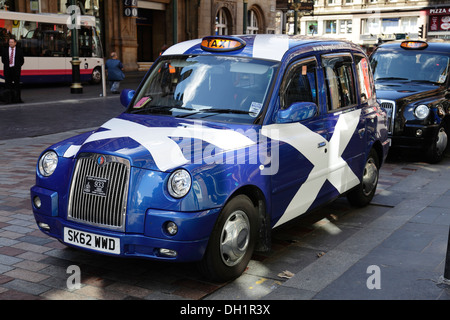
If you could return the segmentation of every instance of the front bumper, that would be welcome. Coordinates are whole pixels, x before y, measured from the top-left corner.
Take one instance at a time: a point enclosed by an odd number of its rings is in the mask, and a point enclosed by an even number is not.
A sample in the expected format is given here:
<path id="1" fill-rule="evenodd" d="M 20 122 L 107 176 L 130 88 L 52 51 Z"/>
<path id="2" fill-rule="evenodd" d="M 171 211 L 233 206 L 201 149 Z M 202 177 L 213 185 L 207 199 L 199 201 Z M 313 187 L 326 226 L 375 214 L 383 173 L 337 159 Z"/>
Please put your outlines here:
<path id="1" fill-rule="evenodd" d="M 420 125 L 406 125 L 401 133 L 397 133 L 390 136 L 392 143 L 391 147 L 397 149 L 406 149 L 416 151 L 425 151 L 429 149 L 437 135 L 439 129 L 439 125 L 424 126 Z"/>
<path id="2" fill-rule="evenodd" d="M 130 233 L 117 231 L 68 220 L 60 213 L 57 193 L 49 190 L 34 186 L 31 190 L 31 201 L 35 219 L 41 231 L 48 235 L 57 239 L 66 244 L 80 249 L 114 256 L 185 262 L 197 261 L 201 260 L 206 249 L 208 241 L 216 220 L 220 212 L 220 208 L 211 209 L 199 212 L 178 212 L 148 209 L 145 214 L 145 221 L 141 228 L 142 233 Z M 85 246 L 86 240 L 76 242 L 67 240 L 67 230 L 77 233 L 99 237 L 99 246 L 96 246 L 93 238 L 89 246 Z M 176 223 L 178 227 L 178 234 L 171 236 L 165 230 L 165 225 L 169 220 Z M 115 239 L 117 244 L 114 251 L 108 249 L 108 245 L 102 247 L 101 242 L 109 240 Z M 37 207 L 34 201 L 35 197 L 39 197 L 41 205 Z M 66 230 L 66 242 L 64 236 Z"/>

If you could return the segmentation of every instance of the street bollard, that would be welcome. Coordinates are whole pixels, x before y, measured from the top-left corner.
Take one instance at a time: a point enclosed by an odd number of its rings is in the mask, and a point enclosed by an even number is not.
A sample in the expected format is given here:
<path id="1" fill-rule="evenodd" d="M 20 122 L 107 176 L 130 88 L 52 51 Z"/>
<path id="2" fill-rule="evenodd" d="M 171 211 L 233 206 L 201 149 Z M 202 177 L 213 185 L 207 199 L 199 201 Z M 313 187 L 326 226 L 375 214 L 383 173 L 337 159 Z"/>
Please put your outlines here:
<path id="1" fill-rule="evenodd" d="M 449 228 L 449 232 L 447 248 L 445 265 L 444 274 L 444 278 L 449 281 L 450 281 L 450 226 Z"/>

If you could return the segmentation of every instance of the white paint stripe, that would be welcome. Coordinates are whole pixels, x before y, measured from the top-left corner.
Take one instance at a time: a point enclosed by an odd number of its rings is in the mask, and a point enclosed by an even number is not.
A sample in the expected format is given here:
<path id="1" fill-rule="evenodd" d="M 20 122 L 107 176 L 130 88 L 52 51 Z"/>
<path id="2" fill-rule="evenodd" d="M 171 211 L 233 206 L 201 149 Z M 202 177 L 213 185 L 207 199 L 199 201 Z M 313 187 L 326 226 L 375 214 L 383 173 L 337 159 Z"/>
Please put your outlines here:
<path id="1" fill-rule="evenodd" d="M 194 46 L 200 43 L 201 43 L 201 39 L 194 39 L 196 40 L 191 40 L 179 43 L 172 46 L 167 49 L 162 55 L 182 54 L 183 54 L 188 50 Z"/>
<path id="2" fill-rule="evenodd" d="M 109 130 L 93 133 L 83 144 L 95 141 L 109 139 L 124 137 L 128 137 L 136 141 L 149 151 L 159 169 L 165 171 L 187 163 L 188 161 L 184 156 L 180 147 L 171 137 L 178 138 L 198 139 L 203 140 L 225 151 L 229 151 L 247 147 L 255 144 L 255 142 L 243 134 L 233 130 L 208 128 L 198 124 L 191 125 L 187 124 L 177 127 L 150 127 L 126 120 L 114 118 L 101 127 Z M 70 146 L 65 153 L 63 157 L 74 157 L 82 146 Z"/>
<path id="3" fill-rule="evenodd" d="M 273 36 L 275 35 L 256 35 L 253 46 L 253 57 L 256 58 L 267 59 L 281 61 L 284 54 L 289 48 L 289 38 L 285 35 Z"/>
<path id="4" fill-rule="evenodd" d="M 328 143 L 321 135 L 312 131 L 307 127 L 299 123 L 285 124 L 274 124 L 266 126 L 262 128 L 262 134 L 271 137 L 274 133 L 280 141 L 283 141 L 291 145 L 307 158 L 314 166 L 307 179 L 301 186 L 281 217 L 274 227 L 278 226 L 306 212 L 317 197 L 323 185 L 327 180 L 341 193 L 345 192 L 359 183 L 359 179 L 348 165 L 346 161 L 342 158 L 342 154 L 349 143 L 356 129 L 359 122 L 361 111 L 360 109 L 340 115 L 332 137 Z M 316 147 L 321 143 L 326 143 L 326 147 L 321 148 Z M 324 149 L 329 149 L 325 154 Z"/>

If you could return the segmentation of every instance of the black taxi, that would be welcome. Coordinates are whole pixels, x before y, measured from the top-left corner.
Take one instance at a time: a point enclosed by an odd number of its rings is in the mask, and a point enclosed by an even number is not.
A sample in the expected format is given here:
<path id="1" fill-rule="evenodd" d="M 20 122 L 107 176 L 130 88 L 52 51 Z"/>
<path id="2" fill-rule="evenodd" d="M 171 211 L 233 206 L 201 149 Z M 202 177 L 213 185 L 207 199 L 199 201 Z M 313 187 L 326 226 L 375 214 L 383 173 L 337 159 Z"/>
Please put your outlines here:
<path id="1" fill-rule="evenodd" d="M 415 40 L 390 42 L 379 46 L 370 57 L 376 88 L 377 99 L 388 113 L 389 121 L 389 132 L 392 142 L 392 150 L 412 151 L 426 156 L 426 160 L 432 163 L 439 162 L 442 158 L 448 142 L 448 136 L 450 128 L 450 81 L 448 76 L 450 61 L 450 42 L 431 42 Z"/>

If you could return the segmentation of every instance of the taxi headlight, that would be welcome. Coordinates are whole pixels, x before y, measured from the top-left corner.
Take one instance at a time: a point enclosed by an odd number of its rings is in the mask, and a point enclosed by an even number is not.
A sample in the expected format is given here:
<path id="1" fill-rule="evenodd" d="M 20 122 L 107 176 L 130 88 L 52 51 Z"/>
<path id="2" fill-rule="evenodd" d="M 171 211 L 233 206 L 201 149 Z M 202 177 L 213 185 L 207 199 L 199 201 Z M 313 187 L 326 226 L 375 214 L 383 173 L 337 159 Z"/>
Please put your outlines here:
<path id="1" fill-rule="evenodd" d="M 189 191 L 191 186 L 192 180 L 190 175 L 189 172 L 184 169 L 178 169 L 171 174 L 168 181 L 168 191 L 171 196 L 175 198 L 180 198 L 186 195 Z"/>
<path id="2" fill-rule="evenodd" d="M 429 114 L 429 110 L 428 106 L 424 105 L 418 105 L 414 110 L 414 114 L 416 118 L 421 119 L 425 119 Z"/>
<path id="3" fill-rule="evenodd" d="M 39 164 L 38 166 L 40 174 L 47 177 L 48 176 L 52 175 L 55 170 L 57 166 L 58 161 L 58 157 L 56 153 L 53 151 L 48 151 L 43 154 L 39 160 Z"/>

